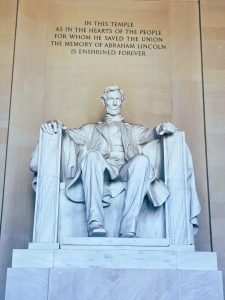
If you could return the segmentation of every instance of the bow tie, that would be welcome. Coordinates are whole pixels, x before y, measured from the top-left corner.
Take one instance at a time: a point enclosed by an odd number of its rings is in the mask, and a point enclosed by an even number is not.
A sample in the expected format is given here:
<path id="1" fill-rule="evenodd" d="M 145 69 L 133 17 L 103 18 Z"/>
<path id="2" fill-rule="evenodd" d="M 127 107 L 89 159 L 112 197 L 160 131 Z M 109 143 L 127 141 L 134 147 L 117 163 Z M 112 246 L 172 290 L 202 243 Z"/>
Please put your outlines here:
<path id="1" fill-rule="evenodd" d="M 108 123 L 115 122 L 119 122 L 123 120 L 123 117 L 120 115 L 122 114 L 120 114 L 113 116 L 109 114 L 106 114 L 105 119 L 106 122 Z"/>

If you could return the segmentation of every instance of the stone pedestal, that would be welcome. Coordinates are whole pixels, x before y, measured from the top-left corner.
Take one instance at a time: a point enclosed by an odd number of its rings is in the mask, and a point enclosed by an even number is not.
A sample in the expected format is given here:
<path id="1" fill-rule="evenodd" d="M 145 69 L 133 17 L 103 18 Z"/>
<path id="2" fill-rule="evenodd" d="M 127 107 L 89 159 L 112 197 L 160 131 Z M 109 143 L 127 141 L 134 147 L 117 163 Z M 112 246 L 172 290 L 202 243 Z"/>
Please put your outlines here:
<path id="1" fill-rule="evenodd" d="M 63 299 L 70 300 L 78 299 L 87 300 L 91 299 L 124 300 L 128 299 L 143 300 L 150 299 L 203 300 L 223 300 L 222 274 L 217 269 L 217 260 L 216 253 L 204 252 L 195 252 L 193 246 L 173 247 L 168 246 L 167 240 L 100 238 L 71 238 L 64 241 L 62 245 L 42 243 L 30 244 L 28 250 L 14 250 L 13 255 L 12 268 L 8 270 L 6 293 L 6 300 L 24 299 L 41 300 L 59 300 Z"/>

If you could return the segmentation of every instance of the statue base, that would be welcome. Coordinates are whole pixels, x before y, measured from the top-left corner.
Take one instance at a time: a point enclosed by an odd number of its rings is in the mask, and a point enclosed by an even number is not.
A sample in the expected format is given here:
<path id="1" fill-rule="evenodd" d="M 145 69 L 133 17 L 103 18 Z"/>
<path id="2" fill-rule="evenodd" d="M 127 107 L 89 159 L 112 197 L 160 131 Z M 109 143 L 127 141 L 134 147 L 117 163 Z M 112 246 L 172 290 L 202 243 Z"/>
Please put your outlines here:
<path id="1" fill-rule="evenodd" d="M 166 239 L 155 240 L 145 239 L 99 238 L 66 238 L 59 248 L 59 244 L 37 243 L 30 244 L 27 250 L 19 249 L 13 250 L 12 268 L 8 269 L 6 291 L 6 300 L 20 299 L 44 300 L 79 299 L 85 300 L 94 299 L 120 300 L 133 299 L 172 299 L 186 299 L 223 300 L 222 273 L 217 270 L 217 260 L 216 253 L 208 252 L 195 252 L 193 246 L 169 246 Z"/>

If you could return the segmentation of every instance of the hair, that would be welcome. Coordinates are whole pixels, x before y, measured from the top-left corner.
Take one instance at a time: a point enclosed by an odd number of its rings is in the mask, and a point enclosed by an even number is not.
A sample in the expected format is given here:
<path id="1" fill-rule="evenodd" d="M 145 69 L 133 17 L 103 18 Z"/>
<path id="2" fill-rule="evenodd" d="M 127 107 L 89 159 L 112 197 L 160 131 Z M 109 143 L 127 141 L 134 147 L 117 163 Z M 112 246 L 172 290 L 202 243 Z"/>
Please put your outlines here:
<path id="1" fill-rule="evenodd" d="M 111 85 L 107 87 L 106 87 L 103 93 L 102 94 L 101 99 L 105 101 L 107 100 L 107 94 L 112 91 L 119 91 L 121 95 L 122 99 L 123 102 L 125 100 L 124 93 L 122 89 L 120 89 L 120 87 L 116 85 Z"/>

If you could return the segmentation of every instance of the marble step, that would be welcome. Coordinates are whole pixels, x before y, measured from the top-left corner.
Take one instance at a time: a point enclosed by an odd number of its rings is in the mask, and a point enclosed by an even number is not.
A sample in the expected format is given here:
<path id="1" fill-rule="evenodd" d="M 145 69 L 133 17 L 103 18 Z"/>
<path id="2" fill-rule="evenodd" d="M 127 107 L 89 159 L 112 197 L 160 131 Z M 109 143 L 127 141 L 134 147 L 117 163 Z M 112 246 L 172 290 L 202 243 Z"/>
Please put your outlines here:
<path id="1" fill-rule="evenodd" d="M 222 272 L 218 271 L 169 270 L 130 269 L 94 268 L 55 268 L 51 269 L 39 268 L 13 268 L 8 270 L 6 289 L 6 300 L 35 300 L 60 300 L 64 299 L 69 300 L 131 300 L 208 300 L 223 300 Z"/>
<path id="2" fill-rule="evenodd" d="M 182 249 L 166 249 L 168 250 L 154 248 L 151 246 L 143 246 L 125 245 L 121 246 L 117 245 L 106 246 L 103 241 L 103 245 L 72 245 L 73 249 L 15 249 L 13 252 L 12 267 L 47 268 L 121 268 L 159 269 L 172 269 L 195 270 L 217 270 L 217 258 L 216 253 L 210 252 L 198 252 Z"/>

